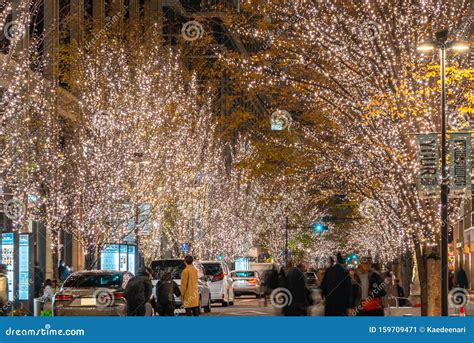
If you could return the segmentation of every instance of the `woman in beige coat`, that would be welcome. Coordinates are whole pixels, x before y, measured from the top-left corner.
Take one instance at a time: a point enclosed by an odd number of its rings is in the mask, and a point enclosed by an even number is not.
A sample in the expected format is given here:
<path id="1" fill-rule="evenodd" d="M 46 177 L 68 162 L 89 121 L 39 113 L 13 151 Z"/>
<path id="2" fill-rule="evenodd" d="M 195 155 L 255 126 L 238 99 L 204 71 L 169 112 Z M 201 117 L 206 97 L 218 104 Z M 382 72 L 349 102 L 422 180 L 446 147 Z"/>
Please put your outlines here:
<path id="1" fill-rule="evenodd" d="M 185 262 L 186 266 L 181 275 L 181 286 L 180 284 L 181 300 L 184 308 L 185 308 L 187 316 L 199 316 L 200 312 L 199 305 L 198 280 L 198 273 L 197 269 L 193 265 L 193 257 L 189 255 L 185 257 Z"/>

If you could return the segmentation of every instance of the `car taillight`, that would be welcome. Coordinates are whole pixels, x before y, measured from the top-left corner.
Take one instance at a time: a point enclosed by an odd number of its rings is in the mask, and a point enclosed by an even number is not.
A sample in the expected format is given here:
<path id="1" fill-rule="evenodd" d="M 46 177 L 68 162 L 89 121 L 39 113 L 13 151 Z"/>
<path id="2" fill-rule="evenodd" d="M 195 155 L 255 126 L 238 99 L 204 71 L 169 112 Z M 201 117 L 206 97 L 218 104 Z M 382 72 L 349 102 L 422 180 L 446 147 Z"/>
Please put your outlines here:
<path id="1" fill-rule="evenodd" d="M 125 298 L 123 293 L 114 293 L 114 299 L 116 300 L 120 300 Z"/>
<path id="2" fill-rule="evenodd" d="M 253 284 L 257 284 L 257 279 L 251 279 L 247 280 L 249 282 L 247 283 Z"/>
<path id="3" fill-rule="evenodd" d="M 73 299 L 73 296 L 72 295 L 64 294 L 56 294 L 55 297 L 55 301 L 69 301 Z"/>
<path id="4" fill-rule="evenodd" d="M 224 274 L 222 271 L 221 273 L 217 275 L 213 275 L 212 280 L 215 281 L 219 281 L 223 279 L 224 278 Z"/>

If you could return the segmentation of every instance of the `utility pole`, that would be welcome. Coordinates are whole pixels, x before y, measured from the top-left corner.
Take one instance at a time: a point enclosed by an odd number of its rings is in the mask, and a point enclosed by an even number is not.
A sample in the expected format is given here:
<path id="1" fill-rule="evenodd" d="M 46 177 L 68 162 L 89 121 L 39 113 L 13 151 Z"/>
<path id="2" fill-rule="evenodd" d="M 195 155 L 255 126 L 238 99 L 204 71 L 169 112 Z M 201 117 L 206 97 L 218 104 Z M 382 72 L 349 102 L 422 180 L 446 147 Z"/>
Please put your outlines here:
<path id="1" fill-rule="evenodd" d="M 286 216 L 285 221 L 285 268 L 287 268 L 288 264 L 288 252 L 289 254 L 288 245 L 288 216 Z"/>

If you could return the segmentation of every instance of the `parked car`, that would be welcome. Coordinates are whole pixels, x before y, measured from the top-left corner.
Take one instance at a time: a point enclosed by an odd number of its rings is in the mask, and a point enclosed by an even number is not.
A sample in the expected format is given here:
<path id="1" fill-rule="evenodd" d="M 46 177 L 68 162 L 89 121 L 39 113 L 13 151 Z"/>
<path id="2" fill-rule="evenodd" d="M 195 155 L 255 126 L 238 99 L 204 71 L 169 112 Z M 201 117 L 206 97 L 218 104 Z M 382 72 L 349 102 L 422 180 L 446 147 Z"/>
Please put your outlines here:
<path id="1" fill-rule="evenodd" d="M 231 278 L 228 266 L 225 262 L 219 261 L 201 261 L 202 267 L 203 265 L 205 275 L 209 277 L 210 279 L 209 287 L 211 292 L 211 302 L 216 303 L 221 303 L 224 307 L 234 304 L 234 296 L 233 279 Z"/>
<path id="2" fill-rule="evenodd" d="M 316 273 L 312 272 L 306 272 L 305 274 L 306 280 L 308 287 L 317 287 L 319 284 L 318 279 Z"/>
<path id="3" fill-rule="evenodd" d="M 246 270 L 247 271 L 231 271 L 231 277 L 234 282 L 234 293 L 236 297 L 243 295 L 254 295 L 259 299 L 262 295 L 263 290 L 261 284 L 261 280 L 258 272 Z"/>
<path id="4" fill-rule="evenodd" d="M 181 274 L 185 267 L 184 259 L 162 259 L 153 261 L 152 260 L 151 267 L 153 271 L 153 278 L 152 282 L 153 286 L 153 295 L 156 296 L 156 285 L 159 279 L 164 272 L 170 272 L 174 281 L 179 285 L 181 284 Z M 211 280 L 205 274 L 201 263 L 195 261 L 194 264 L 198 271 L 198 280 L 199 306 L 202 312 L 211 312 L 211 292 L 208 284 Z M 181 299 L 175 296 L 175 314 L 185 313 L 184 307 L 182 309 Z"/>
<path id="5" fill-rule="evenodd" d="M 105 271 L 95 270 L 93 271 L 86 271 L 76 272 L 70 275 L 65 281 L 59 291 L 55 294 L 52 305 L 53 311 L 53 316 L 127 316 L 127 303 L 123 293 L 128 282 L 133 276 L 130 272 L 122 271 Z"/>

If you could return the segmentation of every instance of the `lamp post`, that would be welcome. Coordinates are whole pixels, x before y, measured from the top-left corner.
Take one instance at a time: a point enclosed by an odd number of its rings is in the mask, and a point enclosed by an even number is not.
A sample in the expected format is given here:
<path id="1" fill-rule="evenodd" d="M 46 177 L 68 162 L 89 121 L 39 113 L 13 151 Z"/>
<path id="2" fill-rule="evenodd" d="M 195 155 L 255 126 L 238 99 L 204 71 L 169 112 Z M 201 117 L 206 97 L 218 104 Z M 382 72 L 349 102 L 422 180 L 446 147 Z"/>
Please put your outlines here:
<path id="1" fill-rule="evenodd" d="M 446 108 L 445 72 L 446 52 L 448 50 L 465 51 L 469 49 L 469 45 L 461 41 L 448 41 L 448 29 L 435 33 L 435 40 L 424 42 L 416 49 L 421 52 L 429 52 L 438 49 L 440 61 L 440 81 L 441 85 L 440 89 L 441 93 L 440 113 L 441 133 L 441 206 L 440 214 L 441 218 L 441 237 L 440 241 L 441 267 L 441 316 L 448 316 L 448 230 L 449 226 L 448 209 L 448 186 L 447 159 Z"/>
<path id="2" fill-rule="evenodd" d="M 288 216 L 286 216 L 285 219 L 285 268 L 289 267 L 288 266 L 288 255 L 289 251 L 288 246 Z"/>

